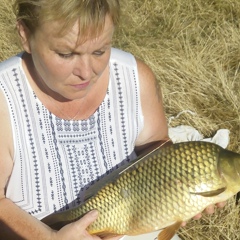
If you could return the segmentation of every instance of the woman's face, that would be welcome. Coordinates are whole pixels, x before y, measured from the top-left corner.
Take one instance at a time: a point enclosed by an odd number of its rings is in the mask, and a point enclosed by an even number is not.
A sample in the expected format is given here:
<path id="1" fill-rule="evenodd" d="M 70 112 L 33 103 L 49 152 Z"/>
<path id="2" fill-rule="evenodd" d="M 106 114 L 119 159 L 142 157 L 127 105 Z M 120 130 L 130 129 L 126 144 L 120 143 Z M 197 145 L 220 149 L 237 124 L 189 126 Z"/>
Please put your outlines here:
<path id="1" fill-rule="evenodd" d="M 95 38 L 88 39 L 83 42 L 79 33 L 78 21 L 63 37 L 59 37 L 54 30 L 60 28 L 57 22 L 43 24 L 36 31 L 33 36 L 28 37 L 26 29 L 24 32 L 26 41 L 23 44 L 25 51 L 30 54 L 36 72 L 40 79 L 33 79 L 36 81 L 42 81 L 47 91 L 59 98 L 71 100 L 83 98 L 88 93 L 104 72 L 108 71 L 108 64 L 110 56 L 112 38 L 114 30 L 114 27 L 110 17 L 106 16 L 105 25 L 102 32 Z"/>

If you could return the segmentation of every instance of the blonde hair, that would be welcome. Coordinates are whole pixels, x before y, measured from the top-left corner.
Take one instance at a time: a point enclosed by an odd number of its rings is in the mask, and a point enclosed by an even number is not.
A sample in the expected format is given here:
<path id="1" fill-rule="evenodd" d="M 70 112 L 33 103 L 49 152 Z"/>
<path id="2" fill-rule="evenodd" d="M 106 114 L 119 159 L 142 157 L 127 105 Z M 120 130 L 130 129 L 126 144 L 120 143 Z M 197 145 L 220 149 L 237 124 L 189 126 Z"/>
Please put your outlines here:
<path id="1" fill-rule="evenodd" d="M 58 21 L 62 23 L 62 27 L 59 31 L 59 35 L 63 33 L 71 27 L 73 26 L 76 21 L 79 21 L 79 34 L 83 36 L 87 34 L 96 35 L 104 28 L 105 18 L 108 14 L 110 16 L 115 26 L 118 24 L 119 20 L 120 11 L 119 0 L 15 0 L 14 11 L 16 15 L 17 21 L 22 21 L 29 30 L 32 35 L 36 30 L 42 23 L 54 21 Z"/>

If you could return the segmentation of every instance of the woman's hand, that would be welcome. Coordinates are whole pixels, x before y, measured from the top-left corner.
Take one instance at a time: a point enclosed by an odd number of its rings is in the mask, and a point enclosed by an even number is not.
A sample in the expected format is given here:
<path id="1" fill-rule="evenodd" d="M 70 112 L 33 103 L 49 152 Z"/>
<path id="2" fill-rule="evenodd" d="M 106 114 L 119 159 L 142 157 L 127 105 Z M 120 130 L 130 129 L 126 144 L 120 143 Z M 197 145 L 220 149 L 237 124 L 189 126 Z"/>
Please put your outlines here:
<path id="1" fill-rule="evenodd" d="M 215 211 L 215 206 L 217 206 L 219 208 L 223 208 L 226 204 L 228 202 L 224 201 L 226 202 L 222 202 L 215 204 L 217 205 L 211 205 L 206 208 L 203 213 L 209 214 L 213 214 Z M 201 218 L 202 217 L 202 213 L 200 213 L 196 215 L 193 219 L 197 220 Z"/>
<path id="2" fill-rule="evenodd" d="M 90 235 L 87 230 L 86 230 L 88 226 L 96 220 L 98 216 L 98 214 L 97 210 L 93 210 L 88 213 L 82 217 L 82 218 L 77 221 L 67 225 L 62 228 L 58 231 L 53 233 L 53 235 L 54 235 L 52 239 L 61 240 L 69 240 L 67 239 L 76 240 L 117 240 L 121 238 L 122 236 L 103 238 L 101 238 L 97 236 Z"/>
<path id="3" fill-rule="evenodd" d="M 215 205 L 211 205 L 206 208 L 203 212 L 204 213 L 209 214 L 213 214 L 215 211 L 215 206 L 217 206 L 219 208 L 223 208 L 226 204 L 227 202 L 225 201 L 223 202 L 218 203 Z M 201 218 L 202 217 L 202 213 L 200 213 L 193 217 L 194 220 L 197 220 Z M 183 222 L 181 226 L 183 227 L 186 226 L 187 223 L 185 222 Z"/>

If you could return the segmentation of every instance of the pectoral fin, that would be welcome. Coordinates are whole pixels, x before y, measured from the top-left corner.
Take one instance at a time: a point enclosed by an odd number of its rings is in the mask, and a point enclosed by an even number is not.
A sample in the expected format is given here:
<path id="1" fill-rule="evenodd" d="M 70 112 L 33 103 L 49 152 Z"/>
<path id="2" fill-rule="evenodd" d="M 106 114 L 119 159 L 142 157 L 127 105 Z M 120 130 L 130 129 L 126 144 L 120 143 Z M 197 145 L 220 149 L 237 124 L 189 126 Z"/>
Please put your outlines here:
<path id="1" fill-rule="evenodd" d="M 176 233 L 180 227 L 182 223 L 180 220 L 179 222 L 177 222 L 174 224 L 168 227 L 167 227 L 160 232 L 158 236 L 158 240 L 169 240 L 173 238 L 173 237 Z"/>
<path id="2" fill-rule="evenodd" d="M 200 195 L 204 197 L 212 197 L 216 196 L 220 194 L 226 190 L 226 187 L 225 187 L 215 190 L 203 192 L 191 192 L 191 194 Z"/>

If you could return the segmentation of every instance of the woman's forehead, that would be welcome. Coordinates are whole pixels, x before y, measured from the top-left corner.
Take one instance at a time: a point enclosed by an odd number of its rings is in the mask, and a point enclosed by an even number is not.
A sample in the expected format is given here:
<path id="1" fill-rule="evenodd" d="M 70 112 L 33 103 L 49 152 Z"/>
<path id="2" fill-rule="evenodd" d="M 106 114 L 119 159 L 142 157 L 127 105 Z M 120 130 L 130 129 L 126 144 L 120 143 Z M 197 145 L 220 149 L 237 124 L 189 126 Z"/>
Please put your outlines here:
<path id="1" fill-rule="evenodd" d="M 44 34 L 49 35 L 55 38 L 60 38 L 69 36 L 74 37 L 74 36 L 80 40 L 93 39 L 112 31 L 113 31 L 114 27 L 113 21 L 112 21 L 111 17 L 107 15 L 102 25 L 95 26 L 93 25 L 88 26 L 88 28 L 84 29 L 81 28 L 81 24 L 80 19 L 76 20 L 72 25 L 67 28 L 63 29 L 64 22 L 60 21 L 57 21 L 45 22 L 39 26 L 39 30 Z"/>
<path id="2" fill-rule="evenodd" d="M 61 29 L 61 23 L 59 22 L 51 22 L 42 24 L 42 25 L 37 32 L 37 34 L 41 34 L 35 37 L 39 37 L 42 39 L 48 39 L 49 43 L 52 45 L 62 48 L 66 47 L 67 48 L 73 49 L 80 45 L 82 45 L 87 42 L 96 44 L 101 45 L 106 45 L 111 43 L 112 38 L 114 30 L 114 26 L 110 18 L 106 18 L 103 28 L 98 31 L 100 32 L 98 32 L 94 29 L 93 31 L 90 27 L 87 32 L 83 33 L 80 32 L 79 25 L 79 21 L 76 21 L 74 25 L 71 28 L 64 32 L 64 34 L 59 35 L 59 29 Z"/>

